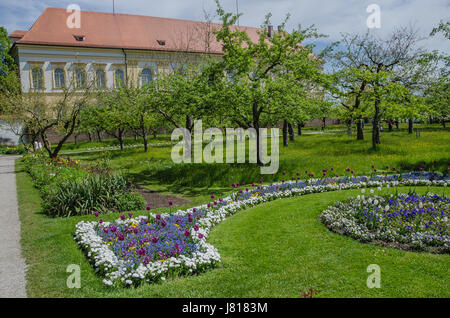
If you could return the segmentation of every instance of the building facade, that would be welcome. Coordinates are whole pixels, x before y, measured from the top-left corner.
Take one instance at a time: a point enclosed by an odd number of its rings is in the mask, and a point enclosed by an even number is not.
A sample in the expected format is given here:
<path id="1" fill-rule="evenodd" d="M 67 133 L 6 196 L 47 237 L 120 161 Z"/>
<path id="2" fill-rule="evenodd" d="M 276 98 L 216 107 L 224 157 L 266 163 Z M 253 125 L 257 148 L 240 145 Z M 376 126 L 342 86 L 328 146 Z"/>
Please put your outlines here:
<path id="1" fill-rule="evenodd" d="M 14 31 L 9 35 L 13 43 L 11 53 L 19 67 L 22 86 L 24 92 L 35 90 L 44 92 L 50 96 L 58 94 L 70 86 L 81 89 L 89 85 L 100 90 L 113 88 L 121 82 L 126 81 L 139 85 L 147 83 L 162 74 L 176 70 L 186 63 L 200 64 L 206 56 L 221 56 L 221 45 L 214 38 L 213 29 L 221 26 L 213 23 L 133 15 L 83 11 L 79 12 L 78 28 L 73 26 L 78 24 L 72 22 L 78 17 L 63 9 L 47 8 L 28 31 Z M 252 39 L 257 39 L 257 28 L 239 27 L 247 32 Z"/>

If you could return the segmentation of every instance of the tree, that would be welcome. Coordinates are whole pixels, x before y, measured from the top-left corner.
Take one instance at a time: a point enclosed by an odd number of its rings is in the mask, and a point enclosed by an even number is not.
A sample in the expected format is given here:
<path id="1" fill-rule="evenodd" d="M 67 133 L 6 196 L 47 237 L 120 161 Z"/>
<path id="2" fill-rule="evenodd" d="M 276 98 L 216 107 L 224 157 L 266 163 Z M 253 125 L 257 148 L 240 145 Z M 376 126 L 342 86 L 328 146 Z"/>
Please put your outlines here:
<path id="1" fill-rule="evenodd" d="M 320 82 L 322 61 L 313 55 L 311 45 L 301 45 L 305 40 L 322 36 L 312 27 L 305 29 L 299 28 L 289 33 L 285 31 L 286 19 L 279 27 L 278 31 L 268 35 L 267 30 L 270 24 L 270 14 L 267 15 L 265 21 L 258 32 L 258 37 L 257 41 L 252 41 L 246 32 L 234 27 L 239 15 L 225 12 L 217 0 L 217 12 L 222 24 L 221 28 L 216 31 L 216 39 L 222 43 L 223 56 L 219 62 L 215 76 L 222 79 L 220 83 L 222 96 L 221 105 L 216 107 L 225 113 L 235 125 L 246 129 L 251 128 L 255 129 L 257 140 L 259 140 L 259 129 L 280 120 L 289 120 L 293 109 L 302 105 L 308 105 L 304 102 L 308 97 L 307 92 L 312 83 Z M 260 143 L 257 142 L 257 153 L 260 153 Z M 262 162 L 257 155 L 258 163 Z"/>
<path id="2" fill-rule="evenodd" d="M 27 135 L 34 147 L 34 141 L 40 139 L 50 158 L 56 158 L 64 144 L 68 139 L 76 131 L 80 124 L 80 115 L 83 109 L 89 104 L 91 97 L 90 88 L 86 87 L 82 89 L 74 89 L 72 84 L 59 95 L 51 99 L 42 91 L 32 90 L 29 92 L 17 94 L 3 95 L 2 99 L 5 103 L 6 107 L 6 114 L 10 115 L 13 121 L 19 120 L 25 125 L 26 129 L 22 131 L 15 131 L 23 142 Z M 54 148 L 49 141 L 48 135 L 52 130 L 59 133 L 60 137 L 57 141 Z M 20 80 L 17 76 L 14 83 L 11 83 L 11 87 L 15 87 L 17 91 L 21 85 Z"/>
<path id="3" fill-rule="evenodd" d="M 344 91 L 338 95 L 346 99 L 350 97 L 353 102 L 353 109 L 363 100 L 372 102 L 372 148 L 376 149 L 380 143 L 379 124 L 382 117 L 383 107 L 388 105 L 387 101 L 394 102 L 400 99 L 392 97 L 397 93 L 409 106 L 416 105 L 411 97 L 420 77 L 420 72 L 426 69 L 414 66 L 424 52 L 416 47 L 420 39 L 416 31 L 410 28 L 400 28 L 395 30 L 386 38 L 380 38 L 368 32 L 364 35 L 343 35 L 344 48 L 335 51 L 334 56 L 340 65 L 338 79 L 344 78 L 343 82 L 338 80 L 338 88 L 345 87 Z M 396 105 L 401 105 L 397 101 Z"/>
<path id="4" fill-rule="evenodd" d="M 6 30 L 4 27 L 0 27 L 0 95 L 4 98 L 11 98 L 11 96 L 19 94 L 21 90 L 20 85 L 16 85 L 17 81 L 17 67 L 12 57 L 9 53 L 11 47 L 11 43 Z M 0 113 L 2 113 L 2 108 L 5 106 L 3 101 L 0 105 Z"/>

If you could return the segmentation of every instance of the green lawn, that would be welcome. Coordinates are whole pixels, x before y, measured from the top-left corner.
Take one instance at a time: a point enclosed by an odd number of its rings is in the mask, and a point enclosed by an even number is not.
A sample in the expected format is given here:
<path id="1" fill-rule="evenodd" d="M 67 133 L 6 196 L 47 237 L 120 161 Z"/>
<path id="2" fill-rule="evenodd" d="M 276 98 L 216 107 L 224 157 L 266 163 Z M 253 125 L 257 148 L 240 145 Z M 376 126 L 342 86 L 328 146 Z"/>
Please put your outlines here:
<path id="1" fill-rule="evenodd" d="M 382 144 L 376 152 L 371 149 L 371 135 L 367 124 L 364 141 L 356 141 L 355 136 L 349 137 L 345 133 L 305 135 L 299 136 L 285 148 L 280 140 L 280 167 L 278 173 L 273 176 L 263 175 L 265 182 L 289 178 L 299 171 L 304 178 L 306 169 L 319 177 L 322 173 L 322 169 L 334 168 L 335 174 L 344 174 L 346 168 L 353 169 L 357 175 L 371 173 L 373 163 L 380 172 L 386 165 L 405 171 L 416 170 L 424 164 L 426 170 L 446 172 L 450 161 L 450 130 L 444 130 L 438 125 L 417 125 L 422 130 L 420 138 L 407 134 L 403 125 L 399 131 L 381 133 Z M 153 190 L 188 197 L 194 204 L 204 202 L 212 192 L 221 197 L 229 193 L 231 184 L 238 182 L 252 183 L 258 181 L 261 176 L 259 166 L 252 164 L 174 164 L 171 159 L 171 145 L 161 147 L 151 147 L 147 154 L 141 148 L 107 151 L 86 152 L 71 154 L 72 158 L 79 159 L 86 164 L 94 164 L 100 158 L 106 159 L 114 169 L 122 171 L 133 179 L 135 183 Z M 159 136 L 156 141 L 169 141 L 168 136 Z M 331 126 L 327 129 L 333 130 L 343 128 Z M 72 149 L 73 143 L 66 147 Z M 86 147 L 86 143 L 78 146 Z M 286 170 L 286 176 L 281 174 Z"/>
<path id="2" fill-rule="evenodd" d="M 221 267 L 198 276 L 171 279 L 163 283 L 126 289 L 116 289 L 105 287 L 71 237 L 73 236 L 75 224 L 81 220 L 94 220 L 93 216 L 63 218 L 50 218 L 40 213 L 40 198 L 29 177 L 22 169 L 20 161 L 16 163 L 20 218 L 22 223 L 22 241 L 23 253 L 28 265 L 27 290 L 29 297 L 299 297 L 299 292 L 311 287 L 321 291 L 317 297 L 450 297 L 449 278 L 450 256 L 409 252 L 360 243 L 329 231 L 317 220 L 321 210 L 339 200 L 343 200 L 360 192 L 354 190 L 316 194 L 270 202 L 241 212 L 225 221 L 212 230 L 209 240 L 219 251 L 222 257 Z M 81 289 L 66 288 L 66 267 L 70 264 L 78 264 L 81 268 Z M 366 284 L 367 275 L 366 269 L 369 264 L 378 264 L 381 268 L 381 289 L 367 289 Z M 118 218 L 118 213 L 104 217 L 108 220 Z M 444 188 L 431 188 L 441 194 Z M 429 190 L 420 187 L 420 193 Z"/>

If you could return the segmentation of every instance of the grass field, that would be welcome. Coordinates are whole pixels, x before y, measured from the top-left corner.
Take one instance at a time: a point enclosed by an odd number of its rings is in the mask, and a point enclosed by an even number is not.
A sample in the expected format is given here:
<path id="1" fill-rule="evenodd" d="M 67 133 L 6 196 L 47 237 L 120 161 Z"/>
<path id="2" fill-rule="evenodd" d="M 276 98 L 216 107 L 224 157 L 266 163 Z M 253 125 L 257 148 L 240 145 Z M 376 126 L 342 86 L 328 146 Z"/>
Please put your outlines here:
<path id="1" fill-rule="evenodd" d="M 174 164 L 171 159 L 171 146 L 150 147 L 149 152 L 145 153 L 142 148 L 107 151 L 98 151 L 74 153 L 70 156 L 87 164 L 93 164 L 101 158 L 115 169 L 122 171 L 133 179 L 135 183 L 158 192 L 169 193 L 186 197 L 194 203 L 201 203 L 213 192 L 218 195 L 228 194 L 232 183 L 253 183 L 263 176 L 265 183 L 284 178 L 289 179 L 299 171 L 302 177 L 306 177 L 305 170 L 318 176 L 322 175 L 322 169 L 333 168 L 336 174 L 344 174 L 346 168 L 350 168 L 357 174 L 372 173 L 371 165 L 375 165 L 380 173 L 386 166 L 395 167 L 403 171 L 417 170 L 424 165 L 425 170 L 447 172 L 450 161 L 450 134 L 448 130 L 444 130 L 438 125 L 432 126 L 419 126 L 422 132 L 418 139 L 415 134 L 409 136 L 402 125 L 400 131 L 382 133 L 382 143 L 377 151 L 372 151 L 369 130 L 367 126 L 365 140 L 356 142 L 355 136 L 350 137 L 345 134 L 315 134 L 298 136 L 288 147 L 283 147 L 280 139 L 280 166 L 276 175 L 260 175 L 260 168 L 254 164 Z M 169 136 L 159 136 L 154 142 L 170 142 Z M 81 150 L 87 148 L 90 143 L 80 143 L 76 146 Z M 329 126 L 329 131 L 344 128 Z M 74 150 L 74 144 L 68 144 L 67 149 Z M 108 141 L 108 145 L 114 144 L 114 141 Z M 135 143 L 133 138 L 128 143 Z M 281 174 L 286 170 L 286 175 Z"/>
<path id="2" fill-rule="evenodd" d="M 219 268 L 197 276 L 170 279 L 163 283 L 116 290 L 104 285 L 73 240 L 74 225 L 81 220 L 94 220 L 94 217 L 49 218 L 40 213 L 40 199 L 27 174 L 21 170 L 21 164 L 17 162 L 17 177 L 20 217 L 22 224 L 22 240 L 23 252 L 29 267 L 27 275 L 27 291 L 29 297 L 300 297 L 299 293 L 311 287 L 321 291 L 317 297 L 449 297 L 449 278 L 450 256 L 410 252 L 364 244 L 328 231 L 317 219 L 321 211 L 338 200 L 343 200 L 360 192 L 355 190 L 315 194 L 270 202 L 239 213 L 214 228 L 208 240 L 219 250 L 223 261 Z M 67 274 L 66 267 L 70 264 L 79 264 L 81 269 L 81 289 L 70 289 L 66 287 Z M 369 264 L 378 264 L 381 268 L 381 289 L 367 289 L 366 282 L 368 275 L 366 269 Z M 418 192 L 434 191 L 441 194 L 444 188 L 419 188 Z M 111 214 L 104 218 L 109 221 L 117 218 L 119 214 Z"/>

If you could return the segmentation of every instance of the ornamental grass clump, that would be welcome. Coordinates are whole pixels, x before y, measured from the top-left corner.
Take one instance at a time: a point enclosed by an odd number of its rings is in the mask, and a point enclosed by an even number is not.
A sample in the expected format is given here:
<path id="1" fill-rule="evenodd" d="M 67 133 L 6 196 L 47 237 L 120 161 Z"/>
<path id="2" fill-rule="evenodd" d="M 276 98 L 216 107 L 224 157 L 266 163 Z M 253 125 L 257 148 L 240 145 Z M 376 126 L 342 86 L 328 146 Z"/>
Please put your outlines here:
<path id="1" fill-rule="evenodd" d="M 353 198 L 346 202 L 338 202 L 321 213 L 321 221 L 331 230 L 340 234 L 347 235 L 364 242 L 369 242 L 410 250 L 419 250 L 437 253 L 450 253 L 449 219 L 450 215 L 450 198 L 433 194 L 420 195 L 414 192 L 410 193 L 386 196 L 373 196 L 365 197 L 364 195 Z"/>
<path id="2" fill-rule="evenodd" d="M 88 174 L 84 179 L 75 182 L 68 181 L 56 184 L 47 192 L 43 206 L 44 212 L 50 216 L 67 217 L 75 215 L 80 215 L 91 214 L 97 211 L 104 213 L 111 213 L 121 211 L 130 211 L 144 209 L 145 201 L 140 194 L 131 191 L 130 185 L 124 177 L 120 175 L 109 174 L 101 175 Z"/>
<path id="3" fill-rule="evenodd" d="M 145 205 L 145 201 L 139 193 L 132 191 L 131 185 L 122 175 L 109 173 L 107 170 L 102 173 L 96 173 L 90 169 L 81 166 L 80 163 L 69 158 L 62 158 L 48 159 L 41 151 L 36 153 L 24 156 L 22 160 L 25 168 L 32 178 L 34 186 L 38 189 L 43 200 L 43 210 L 48 216 L 70 217 L 68 216 L 91 214 L 97 211 L 104 213 L 110 213 L 118 211 L 122 211 L 141 210 Z"/>

